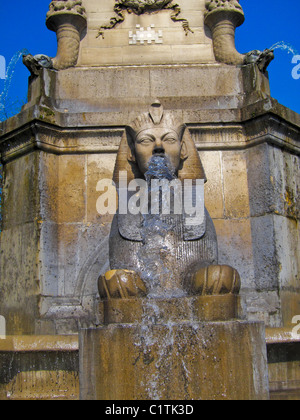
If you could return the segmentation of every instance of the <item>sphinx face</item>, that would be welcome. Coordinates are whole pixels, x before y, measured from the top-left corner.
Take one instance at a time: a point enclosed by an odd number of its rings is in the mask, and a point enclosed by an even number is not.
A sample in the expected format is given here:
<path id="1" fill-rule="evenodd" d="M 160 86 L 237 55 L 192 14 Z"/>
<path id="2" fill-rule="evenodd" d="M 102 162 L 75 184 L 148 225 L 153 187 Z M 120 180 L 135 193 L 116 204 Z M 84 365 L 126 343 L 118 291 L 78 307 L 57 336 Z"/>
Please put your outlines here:
<path id="1" fill-rule="evenodd" d="M 135 159 L 141 172 L 145 174 L 149 168 L 150 158 L 155 155 L 163 156 L 167 156 L 176 174 L 180 166 L 182 146 L 181 141 L 177 133 L 171 129 L 163 127 L 156 127 L 142 131 L 138 134 L 135 140 Z"/>

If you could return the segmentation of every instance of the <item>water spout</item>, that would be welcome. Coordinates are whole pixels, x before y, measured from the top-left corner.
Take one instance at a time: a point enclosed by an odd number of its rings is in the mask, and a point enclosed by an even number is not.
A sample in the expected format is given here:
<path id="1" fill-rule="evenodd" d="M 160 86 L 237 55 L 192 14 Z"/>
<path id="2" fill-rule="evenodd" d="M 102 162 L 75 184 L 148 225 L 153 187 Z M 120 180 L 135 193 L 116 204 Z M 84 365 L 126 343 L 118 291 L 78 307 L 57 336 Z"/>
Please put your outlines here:
<path id="1" fill-rule="evenodd" d="M 285 51 L 289 54 L 296 55 L 298 55 L 298 52 L 296 51 L 294 47 L 289 44 L 288 44 L 283 41 L 279 41 L 270 47 L 269 50 L 274 50 L 279 49 Z"/>

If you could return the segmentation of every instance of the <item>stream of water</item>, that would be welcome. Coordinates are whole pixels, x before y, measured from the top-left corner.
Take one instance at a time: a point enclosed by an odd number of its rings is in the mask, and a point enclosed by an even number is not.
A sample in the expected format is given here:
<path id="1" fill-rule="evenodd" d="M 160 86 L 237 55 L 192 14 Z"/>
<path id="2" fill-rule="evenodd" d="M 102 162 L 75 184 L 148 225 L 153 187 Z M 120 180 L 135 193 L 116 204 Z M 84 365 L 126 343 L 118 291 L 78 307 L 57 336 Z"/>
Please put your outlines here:
<path id="1" fill-rule="evenodd" d="M 19 111 L 19 104 L 17 107 L 17 101 L 10 103 L 9 100 L 8 95 L 12 82 L 18 62 L 22 56 L 29 53 L 27 49 L 21 49 L 14 54 L 7 68 L 6 76 L 4 84 L 4 88 L 0 96 L 0 122 L 5 120 L 11 116 Z M 11 109 L 14 107 L 15 105 L 15 109 Z"/>
<path id="2" fill-rule="evenodd" d="M 297 55 L 298 55 L 298 53 L 296 49 L 292 46 L 291 45 L 286 43 L 284 41 L 280 41 L 274 44 L 268 49 L 273 50 L 279 49 L 284 51 L 288 53 L 288 54 Z"/>
<path id="3" fill-rule="evenodd" d="M 164 193 L 164 189 L 152 180 L 162 180 L 170 182 L 177 178 L 174 169 L 166 156 L 153 156 L 150 161 L 149 168 L 145 176 L 148 186 L 149 196 L 155 197 L 154 203 L 151 199 L 151 206 L 159 209 L 158 214 L 152 214 L 151 209 L 143 217 L 142 231 L 143 245 L 138 255 L 143 268 L 143 273 L 142 277 L 148 289 L 148 297 L 145 301 L 143 311 L 144 313 L 140 327 L 140 334 L 135 344 L 143 355 L 144 363 L 152 363 L 152 349 L 155 354 L 155 373 L 146 374 L 143 383 L 151 400 L 160 400 L 165 386 L 162 382 L 168 379 L 168 375 L 164 376 L 162 372 L 172 372 L 170 355 L 173 351 L 176 334 L 175 324 L 171 321 L 163 322 L 167 333 L 160 338 L 159 342 L 153 326 L 162 323 L 160 309 L 157 299 L 166 299 L 184 297 L 186 293 L 174 283 L 174 263 L 170 265 L 174 252 L 174 244 L 169 240 L 169 236 L 174 229 L 178 219 L 172 214 L 166 219 L 162 213 L 163 205 L 174 197 L 169 195 L 172 189 L 168 189 L 168 198 Z M 187 378 L 189 373 L 182 359 L 182 368 Z M 159 343 L 158 350 L 154 350 Z"/>
<path id="4" fill-rule="evenodd" d="M 174 196 L 173 189 L 168 186 L 171 181 L 177 179 L 175 172 L 166 156 L 153 156 L 150 161 L 149 168 L 145 176 L 148 186 L 150 207 L 148 214 L 143 215 L 143 220 L 141 232 L 143 241 L 143 245 L 139 252 L 139 260 L 142 267 L 142 277 L 146 284 L 150 298 L 167 298 L 183 296 L 184 292 L 174 284 L 172 280 L 174 267 L 171 262 L 174 257 L 174 245 L 170 236 L 175 229 L 177 221 L 177 218 L 170 214 L 165 216 L 162 209 L 168 204 L 170 209 L 170 202 Z M 158 214 L 153 213 L 153 208 L 158 208 Z M 163 180 L 163 183 L 156 183 L 152 180 Z M 161 186 L 165 183 L 166 188 Z"/>

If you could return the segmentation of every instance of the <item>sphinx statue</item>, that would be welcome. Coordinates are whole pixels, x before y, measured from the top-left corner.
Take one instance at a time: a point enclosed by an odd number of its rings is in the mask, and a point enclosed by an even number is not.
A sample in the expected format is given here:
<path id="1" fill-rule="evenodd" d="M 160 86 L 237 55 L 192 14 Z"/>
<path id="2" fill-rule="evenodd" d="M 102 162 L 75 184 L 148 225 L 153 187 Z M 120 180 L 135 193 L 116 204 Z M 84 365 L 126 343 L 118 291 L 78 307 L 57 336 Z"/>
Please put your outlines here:
<path id="1" fill-rule="evenodd" d="M 110 271 L 99 277 L 99 292 L 102 299 L 133 298 L 146 296 L 153 297 L 177 297 L 193 295 L 201 295 L 238 294 L 240 287 L 240 276 L 234 268 L 218 264 L 218 254 L 217 237 L 213 222 L 203 204 L 203 216 L 191 220 L 182 205 L 178 213 L 171 211 L 164 215 L 161 209 L 164 199 L 162 195 L 159 210 L 154 215 L 144 210 L 134 214 L 117 211 L 112 224 L 110 238 Z M 126 187 L 132 180 L 146 180 L 149 186 L 150 192 L 153 179 L 176 181 L 177 185 L 182 185 L 180 201 L 186 190 L 185 185 L 194 185 L 198 182 L 204 186 L 206 179 L 202 163 L 188 128 L 171 112 L 165 112 L 160 102 L 157 101 L 151 105 L 149 112 L 138 116 L 125 130 L 118 152 L 113 179 L 119 191 L 122 183 L 122 176 L 126 175 Z M 195 196 L 199 191 L 194 188 L 190 199 L 195 200 Z"/>

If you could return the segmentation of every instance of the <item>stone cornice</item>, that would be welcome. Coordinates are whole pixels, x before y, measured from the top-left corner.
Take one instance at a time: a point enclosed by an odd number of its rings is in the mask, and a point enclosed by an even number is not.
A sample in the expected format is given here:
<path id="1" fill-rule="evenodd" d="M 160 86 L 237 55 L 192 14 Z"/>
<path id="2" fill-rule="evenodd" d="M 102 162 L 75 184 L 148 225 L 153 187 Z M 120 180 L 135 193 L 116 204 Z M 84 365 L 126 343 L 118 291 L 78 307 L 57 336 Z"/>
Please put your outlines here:
<path id="1" fill-rule="evenodd" d="M 48 153 L 59 154 L 81 154 L 104 153 L 116 153 L 118 149 L 125 126 L 97 126 L 63 127 L 41 120 L 35 119 L 7 133 L 0 138 L 0 151 L 3 164 L 35 150 L 40 150 Z M 206 150 L 242 150 L 263 143 L 268 143 L 287 150 L 294 154 L 300 154 L 300 144 L 299 127 L 290 123 L 271 113 L 267 113 L 241 122 L 187 123 L 199 151 Z"/>
<path id="2" fill-rule="evenodd" d="M 289 151 L 294 154 L 300 154 L 300 132 L 299 128 L 283 121 L 275 115 L 267 114 L 266 115 L 251 119 L 240 124 L 210 124 L 192 125 L 189 127 L 198 150 L 243 150 L 263 143 L 267 143 Z"/>
<path id="3" fill-rule="evenodd" d="M 33 121 L 15 130 L 0 138 L 1 161 L 6 162 L 37 149 L 46 152 L 56 154 L 105 153 L 114 152 L 118 150 L 119 145 L 124 128 L 84 127 L 63 128 L 38 120 Z"/>

